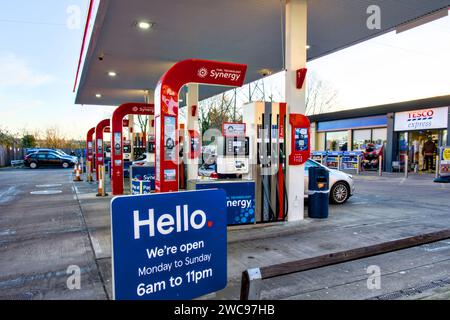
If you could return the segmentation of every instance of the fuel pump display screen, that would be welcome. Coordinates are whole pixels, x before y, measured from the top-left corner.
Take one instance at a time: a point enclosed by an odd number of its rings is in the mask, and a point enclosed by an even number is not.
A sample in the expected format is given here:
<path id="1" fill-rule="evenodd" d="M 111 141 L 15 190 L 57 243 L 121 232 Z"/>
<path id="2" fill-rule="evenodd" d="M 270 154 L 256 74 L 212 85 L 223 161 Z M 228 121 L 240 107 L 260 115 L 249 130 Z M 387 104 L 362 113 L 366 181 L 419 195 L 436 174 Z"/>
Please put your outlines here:
<path id="1" fill-rule="evenodd" d="M 121 154 L 121 138 L 122 140 L 121 133 L 114 133 L 114 153 L 115 155 L 120 156 Z"/>
<path id="2" fill-rule="evenodd" d="M 167 116 L 166 115 L 164 122 L 164 135 L 165 151 L 164 160 L 167 161 L 171 161 L 175 160 L 175 150 L 176 121 L 175 117 Z"/>
<path id="3" fill-rule="evenodd" d="M 232 138 L 226 138 L 226 155 L 231 156 L 247 156 L 249 152 L 248 151 L 248 138 L 240 138 L 234 137 Z"/>
<path id="4" fill-rule="evenodd" d="M 124 145 L 123 148 L 123 152 L 126 153 L 130 153 L 131 151 L 131 146 L 129 145 Z"/>
<path id="5" fill-rule="evenodd" d="M 308 149 L 308 129 L 304 128 L 295 128 L 295 151 L 304 151 Z"/>
<path id="6" fill-rule="evenodd" d="M 97 153 L 100 154 L 102 153 L 103 145 L 103 141 L 102 139 L 98 139 L 97 142 Z"/>

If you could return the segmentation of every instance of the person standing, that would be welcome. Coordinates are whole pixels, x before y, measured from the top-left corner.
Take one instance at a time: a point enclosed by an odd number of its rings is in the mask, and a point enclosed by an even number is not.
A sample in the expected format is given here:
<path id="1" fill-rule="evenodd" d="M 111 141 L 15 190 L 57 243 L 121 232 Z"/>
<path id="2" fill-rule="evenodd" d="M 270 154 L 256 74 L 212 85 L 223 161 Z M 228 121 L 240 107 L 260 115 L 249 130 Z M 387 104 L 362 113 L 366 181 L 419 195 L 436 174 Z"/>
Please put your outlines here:
<path id="1" fill-rule="evenodd" d="M 434 155 L 436 151 L 436 146 L 431 137 L 428 137 L 428 139 L 424 144 L 422 151 L 422 153 L 424 157 L 425 166 L 424 170 L 426 171 L 431 170 L 429 169 L 434 170 Z"/>

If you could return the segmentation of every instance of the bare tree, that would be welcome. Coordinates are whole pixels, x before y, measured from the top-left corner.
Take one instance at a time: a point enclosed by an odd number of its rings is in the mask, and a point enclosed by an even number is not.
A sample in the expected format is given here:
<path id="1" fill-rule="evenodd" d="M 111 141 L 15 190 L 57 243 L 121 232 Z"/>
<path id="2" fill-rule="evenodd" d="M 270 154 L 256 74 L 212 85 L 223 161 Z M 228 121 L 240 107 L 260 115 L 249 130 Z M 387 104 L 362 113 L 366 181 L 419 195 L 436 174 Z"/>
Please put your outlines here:
<path id="1" fill-rule="evenodd" d="M 237 109 L 236 104 L 236 96 L 235 92 L 232 92 L 232 95 L 225 93 L 215 96 L 201 102 L 200 103 L 200 124 L 202 133 L 206 132 L 208 129 L 212 128 L 221 129 L 223 122 L 231 122 L 229 121 L 237 122 L 242 121 L 242 116 L 241 111 Z"/>
<path id="2" fill-rule="evenodd" d="M 149 123 L 149 118 L 148 116 L 138 115 L 138 118 L 137 116 L 139 126 L 144 137 L 144 141 L 146 141 L 145 146 L 146 151 L 144 152 L 148 153 L 149 152 L 147 138 L 147 131 Z"/>
<path id="3" fill-rule="evenodd" d="M 338 92 L 328 83 L 318 78 L 315 74 L 311 74 L 308 79 L 306 97 L 306 115 L 312 115 L 319 114 L 327 112 L 338 105 Z"/>

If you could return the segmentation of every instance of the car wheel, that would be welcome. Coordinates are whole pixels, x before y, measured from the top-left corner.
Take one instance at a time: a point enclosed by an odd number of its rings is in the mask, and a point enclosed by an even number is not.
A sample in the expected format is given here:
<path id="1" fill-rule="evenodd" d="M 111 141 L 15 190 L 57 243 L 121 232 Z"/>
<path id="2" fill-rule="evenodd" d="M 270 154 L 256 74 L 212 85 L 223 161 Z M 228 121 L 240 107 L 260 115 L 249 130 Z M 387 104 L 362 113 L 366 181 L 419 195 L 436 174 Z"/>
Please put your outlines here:
<path id="1" fill-rule="evenodd" d="M 69 168 L 70 164 L 67 162 L 63 162 L 62 167 L 66 169 Z"/>
<path id="2" fill-rule="evenodd" d="M 33 162 L 31 162 L 29 166 L 30 166 L 31 169 L 36 169 L 38 167 L 37 163 Z"/>
<path id="3" fill-rule="evenodd" d="M 346 183 L 342 182 L 338 182 L 336 183 L 335 183 L 331 190 L 330 199 L 331 202 L 335 204 L 343 204 L 349 199 L 350 195 L 350 189 L 348 185 Z"/>

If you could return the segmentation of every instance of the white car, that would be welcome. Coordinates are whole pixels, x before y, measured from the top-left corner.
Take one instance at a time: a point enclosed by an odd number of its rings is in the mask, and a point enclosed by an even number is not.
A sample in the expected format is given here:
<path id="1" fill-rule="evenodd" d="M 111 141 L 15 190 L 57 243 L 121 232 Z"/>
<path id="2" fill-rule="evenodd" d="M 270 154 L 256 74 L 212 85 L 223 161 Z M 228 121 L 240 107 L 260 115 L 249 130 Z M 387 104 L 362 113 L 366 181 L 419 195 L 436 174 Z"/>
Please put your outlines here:
<path id="1" fill-rule="evenodd" d="M 344 172 L 328 168 L 315 161 L 309 159 L 305 165 L 305 172 L 304 187 L 305 193 L 304 197 L 308 199 L 309 167 L 322 167 L 329 171 L 330 197 L 330 202 L 337 204 L 343 204 L 353 195 L 355 190 L 355 186 L 354 181 L 352 176 Z M 217 175 L 216 170 L 216 163 L 204 163 L 199 169 L 199 176 L 210 177 Z"/>
<path id="2" fill-rule="evenodd" d="M 143 153 L 142 155 L 138 157 L 135 161 L 132 162 L 132 165 L 135 165 L 142 166 L 155 164 L 155 154 L 153 153 Z"/>
<path id="3" fill-rule="evenodd" d="M 333 169 L 330 169 L 317 162 L 313 160 L 309 159 L 305 165 L 305 177 L 304 181 L 305 191 L 305 198 L 309 197 L 308 196 L 309 170 L 310 167 L 320 167 L 324 168 L 329 171 L 330 197 L 330 202 L 337 204 L 343 204 L 353 195 L 355 190 L 355 186 L 353 176 L 341 171 Z"/>

